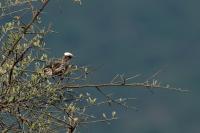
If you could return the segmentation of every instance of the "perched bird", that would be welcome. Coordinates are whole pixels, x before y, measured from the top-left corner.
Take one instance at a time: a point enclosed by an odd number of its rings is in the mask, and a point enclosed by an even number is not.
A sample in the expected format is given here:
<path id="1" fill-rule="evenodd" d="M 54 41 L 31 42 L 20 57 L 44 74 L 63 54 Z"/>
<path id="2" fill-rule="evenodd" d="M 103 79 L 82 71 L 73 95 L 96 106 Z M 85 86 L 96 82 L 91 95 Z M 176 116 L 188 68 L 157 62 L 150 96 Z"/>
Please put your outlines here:
<path id="1" fill-rule="evenodd" d="M 53 76 L 55 75 L 60 76 L 66 72 L 70 66 L 69 64 L 70 60 L 73 56 L 74 55 L 68 52 L 65 52 L 63 58 L 54 62 L 52 62 L 47 66 L 44 68 L 44 74 L 49 76 Z"/>

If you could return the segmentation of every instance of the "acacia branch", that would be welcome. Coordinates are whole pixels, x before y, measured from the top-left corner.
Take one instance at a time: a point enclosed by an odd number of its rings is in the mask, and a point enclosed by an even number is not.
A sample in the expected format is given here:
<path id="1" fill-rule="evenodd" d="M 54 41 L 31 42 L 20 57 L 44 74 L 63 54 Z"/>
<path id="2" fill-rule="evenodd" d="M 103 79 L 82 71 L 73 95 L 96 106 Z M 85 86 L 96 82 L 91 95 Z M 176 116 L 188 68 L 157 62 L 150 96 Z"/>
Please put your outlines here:
<path id="1" fill-rule="evenodd" d="M 187 92 L 189 91 L 181 88 L 177 88 L 171 87 L 168 85 L 164 86 L 157 84 L 150 83 L 146 82 L 138 83 L 140 82 L 136 82 L 134 83 L 112 83 L 96 84 L 91 84 L 75 85 L 77 84 L 71 85 L 65 85 L 60 88 L 63 89 L 73 89 L 88 88 L 100 88 L 115 87 L 135 87 L 150 88 L 165 89 L 173 90 L 181 92 Z"/>
<path id="2" fill-rule="evenodd" d="M 22 53 L 18 59 L 16 59 L 16 60 L 13 64 L 10 70 L 9 76 L 9 80 L 8 83 L 11 84 L 13 72 L 14 68 L 18 63 L 24 59 L 24 57 L 28 50 L 32 48 L 32 46 L 27 47 L 24 51 L 23 53 L 22 51 Z"/>
<path id="3" fill-rule="evenodd" d="M 50 0 L 46 0 L 43 4 L 41 8 L 37 11 L 32 19 L 29 23 L 30 24 L 26 25 L 23 29 L 23 32 L 22 33 L 19 37 L 14 43 L 10 50 L 9 50 L 7 54 L 3 60 L 0 65 L 2 66 L 13 51 L 17 45 L 23 37 L 27 32 L 28 30 L 31 26 L 37 19 L 37 18 L 41 13 L 47 5 Z"/>

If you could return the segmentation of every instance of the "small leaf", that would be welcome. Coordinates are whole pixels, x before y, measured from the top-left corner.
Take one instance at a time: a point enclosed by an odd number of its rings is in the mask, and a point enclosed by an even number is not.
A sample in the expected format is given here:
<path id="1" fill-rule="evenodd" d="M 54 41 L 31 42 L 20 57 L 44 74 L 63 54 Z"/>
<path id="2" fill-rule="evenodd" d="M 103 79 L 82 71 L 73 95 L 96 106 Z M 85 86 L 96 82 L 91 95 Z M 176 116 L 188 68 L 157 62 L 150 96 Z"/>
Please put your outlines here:
<path id="1" fill-rule="evenodd" d="M 112 113 L 112 117 L 115 118 L 116 116 L 116 112 L 114 110 Z"/>
<path id="2" fill-rule="evenodd" d="M 105 113 L 102 114 L 103 118 L 107 119 L 107 117 Z"/>
<path id="3" fill-rule="evenodd" d="M 11 102 L 16 98 L 14 96 L 10 96 L 8 100 L 10 102 Z"/>

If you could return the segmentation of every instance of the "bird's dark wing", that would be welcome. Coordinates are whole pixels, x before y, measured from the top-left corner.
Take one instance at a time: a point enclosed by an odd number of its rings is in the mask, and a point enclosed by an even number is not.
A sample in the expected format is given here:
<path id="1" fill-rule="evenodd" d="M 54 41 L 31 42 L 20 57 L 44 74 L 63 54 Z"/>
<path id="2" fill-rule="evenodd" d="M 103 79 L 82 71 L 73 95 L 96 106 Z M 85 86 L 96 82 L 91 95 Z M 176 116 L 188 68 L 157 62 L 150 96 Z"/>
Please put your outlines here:
<path id="1" fill-rule="evenodd" d="M 64 64 L 63 65 L 62 60 L 53 60 L 55 61 L 51 61 L 50 64 L 45 67 L 44 70 L 46 70 L 46 73 L 50 72 L 51 73 L 53 74 L 51 75 L 62 75 L 65 71 L 67 68 L 66 69 L 66 64 Z M 49 75 L 48 73 L 47 75 Z"/>
<path id="2" fill-rule="evenodd" d="M 61 68 L 61 63 L 59 62 L 55 62 L 51 64 L 52 66 L 53 71 L 54 70 L 59 68 L 60 66 Z"/>
<path id="3" fill-rule="evenodd" d="M 51 76 L 49 75 L 53 75 L 53 67 L 55 67 L 55 64 L 58 64 L 52 61 L 50 63 L 43 68 L 43 70 L 45 74 Z"/>

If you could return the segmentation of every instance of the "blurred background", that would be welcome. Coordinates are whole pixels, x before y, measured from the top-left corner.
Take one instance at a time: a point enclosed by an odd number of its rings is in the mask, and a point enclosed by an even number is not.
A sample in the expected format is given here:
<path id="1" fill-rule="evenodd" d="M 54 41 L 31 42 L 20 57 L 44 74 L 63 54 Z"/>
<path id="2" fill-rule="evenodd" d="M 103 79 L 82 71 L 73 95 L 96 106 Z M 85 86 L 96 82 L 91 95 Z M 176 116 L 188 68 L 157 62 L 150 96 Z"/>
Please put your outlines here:
<path id="1" fill-rule="evenodd" d="M 78 128 L 81 133 L 147 133 L 200 133 L 200 106 L 199 102 L 200 98 L 200 69 L 200 9 L 200 1 L 196 0 L 102 0 L 82 0 L 82 6 L 73 4 L 70 0 L 52 0 L 49 4 L 43 19 L 48 23 L 51 22 L 56 33 L 50 34 L 46 39 L 47 45 L 50 49 L 48 54 L 53 57 L 60 57 L 66 51 L 71 51 L 76 57 L 73 61 L 74 64 L 91 66 L 96 69 L 91 75 L 94 82 L 108 82 L 117 74 L 124 74 L 128 76 L 139 74 L 143 75 L 134 81 L 144 81 L 158 71 L 163 70 L 157 77 L 161 83 L 168 84 L 175 87 L 189 89 L 192 93 L 186 94 L 168 90 L 153 90 L 153 93 L 145 89 L 137 88 L 132 89 L 128 88 L 111 88 L 103 90 L 107 93 L 111 93 L 117 97 L 134 97 L 138 99 L 130 102 L 129 105 L 136 106 L 140 111 L 126 110 L 118 106 L 113 107 L 109 110 L 116 110 L 120 119 L 114 121 L 110 124 L 102 123 L 91 124 Z M 98 112 L 103 112 L 108 106 L 98 107 Z M 92 91 L 94 95 L 98 91 Z"/>

